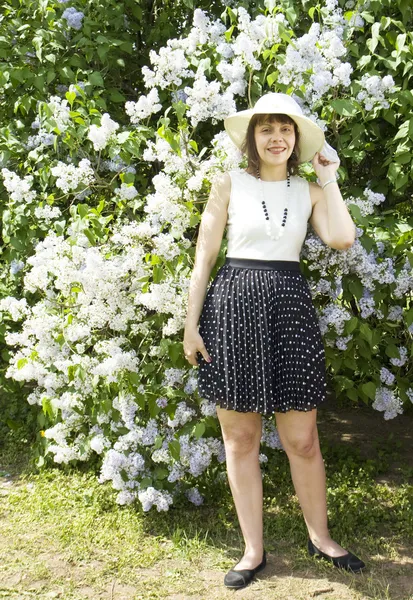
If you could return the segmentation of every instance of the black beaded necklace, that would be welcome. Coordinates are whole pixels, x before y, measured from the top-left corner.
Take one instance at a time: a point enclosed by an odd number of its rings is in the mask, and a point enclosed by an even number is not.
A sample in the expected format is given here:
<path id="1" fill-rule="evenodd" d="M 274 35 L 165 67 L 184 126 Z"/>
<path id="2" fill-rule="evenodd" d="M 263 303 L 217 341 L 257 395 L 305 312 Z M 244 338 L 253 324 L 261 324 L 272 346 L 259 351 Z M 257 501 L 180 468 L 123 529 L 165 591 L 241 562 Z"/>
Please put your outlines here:
<path id="1" fill-rule="evenodd" d="M 260 183 L 262 199 L 262 204 L 266 221 L 266 233 L 271 239 L 276 240 L 283 236 L 287 219 L 288 213 L 288 207 L 284 207 L 284 213 L 282 222 L 280 227 L 275 235 L 272 232 L 268 212 L 265 201 L 263 185 L 260 176 L 259 168 L 257 168 L 257 178 L 259 179 Z M 287 190 L 291 189 L 290 188 L 290 176 L 291 175 L 287 174 Z M 287 196 L 287 206 L 288 204 L 288 194 Z"/>

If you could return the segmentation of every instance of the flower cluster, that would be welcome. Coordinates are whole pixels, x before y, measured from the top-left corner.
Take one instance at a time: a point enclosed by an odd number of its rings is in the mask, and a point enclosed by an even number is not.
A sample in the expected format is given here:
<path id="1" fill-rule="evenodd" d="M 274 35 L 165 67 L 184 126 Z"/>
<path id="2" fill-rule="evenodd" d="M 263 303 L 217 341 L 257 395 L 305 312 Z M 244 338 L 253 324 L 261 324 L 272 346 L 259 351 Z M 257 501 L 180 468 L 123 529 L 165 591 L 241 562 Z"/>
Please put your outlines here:
<path id="1" fill-rule="evenodd" d="M 58 129 L 62 133 L 67 129 L 71 122 L 70 111 L 70 107 L 66 99 L 62 99 L 58 96 L 51 96 L 47 105 L 50 111 Z"/>
<path id="2" fill-rule="evenodd" d="M 126 102 L 125 107 L 126 114 L 130 117 L 132 123 L 137 124 L 142 120 L 147 118 L 153 114 L 160 111 L 162 109 L 162 105 L 160 104 L 158 90 L 154 87 L 147 96 L 141 95 L 137 102 L 130 101 Z"/>
<path id="3" fill-rule="evenodd" d="M 62 18 L 66 20 L 68 26 L 79 31 L 82 27 L 82 21 L 84 17 L 84 13 L 78 11 L 73 7 L 69 7 L 62 13 Z"/>
<path id="4" fill-rule="evenodd" d="M 284 64 L 279 65 L 280 79 L 281 83 L 288 83 L 294 79 L 297 87 L 305 84 L 305 103 L 311 107 L 333 88 L 340 86 L 347 87 L 351 84 L 350 77 L 353 69 L 349 63 L 340 61 L 347 51 L 340 36 L 341 31 L 337 29 L 323 29 L 320 23 L 314 22 L 308 32 L 294 42 L 294 46 L 289 45 L 286 52 L 286 59 Z M 312 73 L 308 79 L 308 72 Z"/>
<path id="5" fill-rule="evenodd" d="M 387 420 L 395 418 L 399 414 L 403 414 L 403 407 L 401 399 L 397 397 L 393 391 L 388 389 L 389 388 L 381 387 L 376 390 L 375 399 L 372 406 L 376 410 L 384 412 L 384 419 Z"/>
<path id="6" fill-rule="evenodd" d="M 382 78 L 377 75 L 364 74 L 359 83 L 361 90 L 356 97 L 359 102 L 364 102 L 364 106 L 365 110 L 370 111 L 377 106 L 383 108 L 389 108 L 389 103 L 385 95 L 392 93 L 395 89 L 394 81 L 391 75 L 387 75 Z"/>
<path id="7" fill-rule="evenodd" d="M 104 149 L 112 138 L 120 125 L 111 119 L 108 113 L 104 113 L 101 118 L 101 126 L 91 125 L 89 129 L 88 135 L 88 139 L 92 141 L 95 151 L 100 151 Z"/>
<path id="8" fill-rule="evenodd" d="M 77 190 L 82 183 L 86 187 L 92 183 L 94 179 L 94 173 L 89 160 L 85 158 L 80 160 L 79 164 L 77 167 L 71 164 L 68 164 L 58 161 L 57 165 L 51 168 L 52 175 L 57 178 L 56 183 L 57 187 L 67 193 L 71 191 Z"/>
<path id="9" fill-rule="evenodd" d="M 16 204 L 30 204 L 36 199 L 36 192 L 31 189 L 33 182 L 33 175 L 28 175 L 23 178 L 21 178 L 15 173 L 6 168 L 2 168 L 2 173 L 4 180 L 4 185 L 9 194 L 9 198 Z"/>

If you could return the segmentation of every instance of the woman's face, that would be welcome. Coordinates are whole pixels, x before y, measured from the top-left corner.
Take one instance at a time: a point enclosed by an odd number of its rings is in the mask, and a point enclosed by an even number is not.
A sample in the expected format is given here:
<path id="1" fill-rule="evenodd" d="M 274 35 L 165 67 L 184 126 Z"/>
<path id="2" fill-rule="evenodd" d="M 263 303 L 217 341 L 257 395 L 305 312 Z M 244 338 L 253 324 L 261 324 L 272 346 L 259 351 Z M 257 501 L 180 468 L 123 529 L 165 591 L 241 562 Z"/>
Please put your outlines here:
<path id="1" fill-rule="evenodd" d="M 293 124 L 283 123 L 276 121 L 271 123 L 267 121 L 262 124 L 255 126 L 255 140 L 258 153 L 261 160 L 269 166 L 273 166 L 286 163 L 294 150 L 295 140 L 295 132 Z"/>

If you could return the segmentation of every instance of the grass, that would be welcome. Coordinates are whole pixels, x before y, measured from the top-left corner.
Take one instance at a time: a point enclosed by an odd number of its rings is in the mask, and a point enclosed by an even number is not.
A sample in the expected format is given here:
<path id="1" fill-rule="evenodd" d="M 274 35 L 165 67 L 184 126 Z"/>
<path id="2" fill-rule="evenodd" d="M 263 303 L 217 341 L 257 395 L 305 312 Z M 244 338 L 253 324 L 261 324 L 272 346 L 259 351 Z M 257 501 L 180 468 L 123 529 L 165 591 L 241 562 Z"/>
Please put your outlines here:
<path id="1" fill-rule="evenodd" d="M 243 544 L 228 485 L 225 480 L 215 488 L 214 493 L 202 507 L 178 505 L 166 513 L 143 513 L 138 506 L 119 507 L 114 501 L 115 494 L 108 485 L 98 485 L 95 473 L 86 469 L 52 468 L 37 472 L 28 466 L 29 448 L 9 446 L 2 451 L 0 466 L 0 556 L 2 564 L 0 579 L 0 598 L 17 599 L 24 598 L 78 600 L 107 598 L 116 600 L 209 598 L 214 599 L 232 598 L 233 592 L 223 586 L 223 574 L 239 559 Z M 412 562 L 413 536 L 413 472 L 406 457 L 411 457 L 411 448 L 396 442 L 401 436 L 382 438 L 371 439 L 369 446 L 336 440 L 337 421 L 330 422 L 327 412 L 319 427 L 328 480 L 328 498 L 330 529 L 334 538 L 363 557 L 368 564 L 368 571 L 359 576 L 339 571 L 331 565 L 309 558 L 306 553 L 306 530 L 299 506 L 293 491 L 286 454 L 276 451 L 265 451 L 269 460 L 263 467 L 265 544 L 269 555 L 268 567 L 252 585 L 237 594 L 237 599 L 262 598 L 273 600 L 308 600 L 315 597 L 324 600 L 413 600 Z M 410 432 L 410 421 L 404 425 Z M 371 428 L 365 434 L 371 438 Z"/>

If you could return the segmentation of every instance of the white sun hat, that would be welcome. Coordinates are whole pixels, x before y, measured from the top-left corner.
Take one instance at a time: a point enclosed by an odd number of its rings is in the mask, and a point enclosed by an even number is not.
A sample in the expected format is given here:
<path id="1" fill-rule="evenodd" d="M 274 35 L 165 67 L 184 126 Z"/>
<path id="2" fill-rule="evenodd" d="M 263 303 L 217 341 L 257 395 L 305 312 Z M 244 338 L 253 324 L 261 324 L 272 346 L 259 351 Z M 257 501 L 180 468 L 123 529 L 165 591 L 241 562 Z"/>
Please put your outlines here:
<path id="1" fill-rule="evenodd" d="M 300 133 L 300 139 L 298 147 L 299 153 L 299 163 L 311 161 L 316 153 L 321 151 L 325 142 L 325 138 L 323 130 L 314 122 L 309 118 L 303 115 L 300 105 L 289 95 L 282 93 L 267 93 L 257 100 L 254 108 L 240 111 L 230 115 L 224 119 L 224 126 L 229 136 L 236 146 L 240 148 L 245 138 L 249 122 L 251 118 L 254 114 L 264 114 L 279 113 L 287 115 L 296 122 Z"/>

